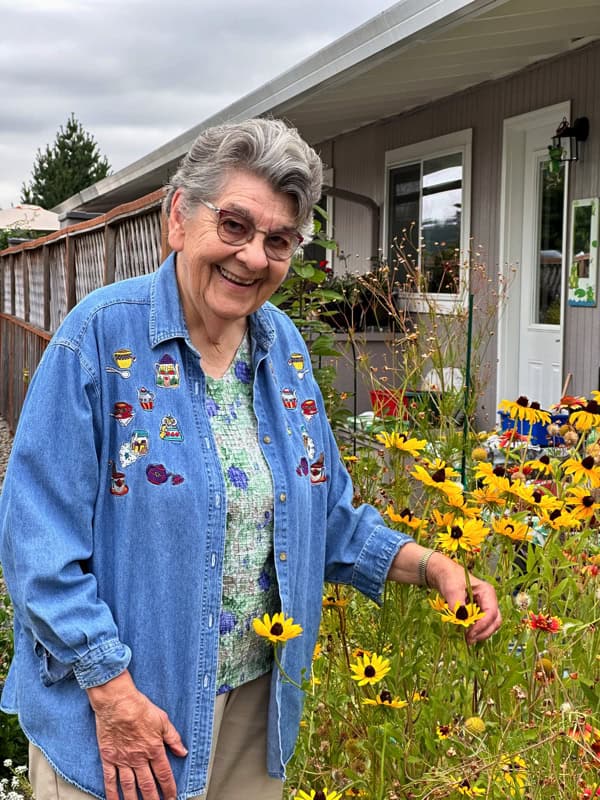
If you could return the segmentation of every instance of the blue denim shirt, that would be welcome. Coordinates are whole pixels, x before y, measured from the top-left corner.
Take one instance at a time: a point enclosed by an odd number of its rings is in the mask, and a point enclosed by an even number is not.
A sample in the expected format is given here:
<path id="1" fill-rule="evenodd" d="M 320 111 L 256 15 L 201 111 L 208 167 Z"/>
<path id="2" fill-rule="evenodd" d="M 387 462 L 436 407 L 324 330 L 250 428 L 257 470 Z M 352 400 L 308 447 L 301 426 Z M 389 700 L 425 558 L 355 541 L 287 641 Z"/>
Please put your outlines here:
<path id="1" fill-rule="evenodd" d="M 18 714 L 23 730 L 63 777 L 95 796 L 105 796 L 93 714 L 84 689 L 106 682 L 128 667 L 138 688 L 168 713 L 190 753 L 186 758 L 171 757 L 180 799 L 203 792 L 209 759 L 218 652 L 221 581 L 227 503 L 222 471 L 205 406 L 205 385 L 200 356 L 190 341 L 179 298 L 172 255 L 156 273 L 118 283 L 91 293 L 70 313 L 50 343 L 30 385 L 16 435 L 0 502 L 0 558 L 15 610 L 15 655 L 2 696 L 2 710 Z M 393 557 L 410 538 L 386 527 L 373 507 L 352 507 L 352 484 L 337 451 L 302 338 L 284 313 L 267 304 L 250 317 L 255 410 L 261 447 L 272 473 L 274 490 L 274 555 L 282 610 L 303 626 L 304 634 L 286 644 L 282 657 L 284 670 L 298 682 L 309 667 L 319 629 L 323 580 L 350 584 L 378 602 Z M 282 779 L 295 744 L 303 703 L 302 693 L 274 672 L 268 722 L 268 772 Z"/>

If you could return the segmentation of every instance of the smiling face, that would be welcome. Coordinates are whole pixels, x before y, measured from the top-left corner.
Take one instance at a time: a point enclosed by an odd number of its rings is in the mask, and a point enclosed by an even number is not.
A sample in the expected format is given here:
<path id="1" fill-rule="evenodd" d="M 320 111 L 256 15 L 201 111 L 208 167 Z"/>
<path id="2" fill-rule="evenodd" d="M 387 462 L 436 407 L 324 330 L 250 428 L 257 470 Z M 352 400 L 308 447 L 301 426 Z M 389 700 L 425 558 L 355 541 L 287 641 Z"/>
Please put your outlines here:
<path id="1" fill-rule="evenodd" d="M 169 219 L 169 245 L 177 252 L 176 271 L 180 295 L 188 328 L 192 331 L 198 327 L 220 331 L 228 326 L 245 325 L 245 319 L 271 297 L 287 275 L 290 260 L 276 261 L 267 257 L 263 245 L 265 232 L 295 228 L 295 202 L 290 196 L 274 191 L 265 180 L 249 173 L 237 171 L 231 175 L 218 197 L 213 199 L 214 205 L 226 210 L 233 210 L 245 216 L 259 229 L 251 241 L 240 245 L 232 245 L 222 242 L 217 233 L 217 213 L 201 204 L 187 219 L 183 211 L 181 189 L 174 194 Z"/>

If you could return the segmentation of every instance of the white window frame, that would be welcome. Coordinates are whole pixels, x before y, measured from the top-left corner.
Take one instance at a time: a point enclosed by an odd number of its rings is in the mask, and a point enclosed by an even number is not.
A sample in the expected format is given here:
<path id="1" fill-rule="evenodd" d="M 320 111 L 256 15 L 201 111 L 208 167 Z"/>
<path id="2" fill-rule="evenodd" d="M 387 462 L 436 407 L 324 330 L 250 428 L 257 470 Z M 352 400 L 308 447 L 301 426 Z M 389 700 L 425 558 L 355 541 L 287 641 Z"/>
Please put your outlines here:
<path id="1" fill-rule="evenodd" d="M 389 211 L 389 192 L 390 170 L 432 158 L 461 152 L 463 165 L 462 182 L 461 230 L 460 239 L 461 263 L 459 275 L 459 290 L 457 294 L 433 293 L 428 294 L 408 292 L 399 294 L 401 298 L 406 299 L 411 311 L 424 312 L 433 306 L 441 313 L 452 313 L 458 306 L 464 307 L 467 301 L 467 281 L 468 275 L 466 267 L 467 255 L 471 247 L 470 236 L 472 128 L 448 134 L 385 152 L 384 214 L 383 229 L 384 252 L 389 253 L 389 233 L 388 229 Z"/>

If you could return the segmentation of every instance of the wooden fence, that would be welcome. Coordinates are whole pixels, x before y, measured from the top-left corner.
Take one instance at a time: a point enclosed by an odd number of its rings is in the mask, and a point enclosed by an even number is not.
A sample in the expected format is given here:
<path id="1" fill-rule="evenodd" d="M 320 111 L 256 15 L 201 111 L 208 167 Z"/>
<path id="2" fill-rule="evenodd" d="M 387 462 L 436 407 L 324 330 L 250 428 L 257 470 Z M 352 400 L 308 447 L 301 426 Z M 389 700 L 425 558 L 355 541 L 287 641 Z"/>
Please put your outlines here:
<path id="1" fill-rule="evenodd" d="M 117 207 L 106 214 L 63 229 L 46 237 L 17 245 L 0 252 L 0 352 L 4 373 L 0 388 L 0 414 L 14 433 L 29 381 L 33 374 L 52 335 L 71 308 L 93 289 L 126 278 L 155 271 L 167 253 L 166 223 L 160 207 L 165 192 L 161 189 L 136 201 Z"/>

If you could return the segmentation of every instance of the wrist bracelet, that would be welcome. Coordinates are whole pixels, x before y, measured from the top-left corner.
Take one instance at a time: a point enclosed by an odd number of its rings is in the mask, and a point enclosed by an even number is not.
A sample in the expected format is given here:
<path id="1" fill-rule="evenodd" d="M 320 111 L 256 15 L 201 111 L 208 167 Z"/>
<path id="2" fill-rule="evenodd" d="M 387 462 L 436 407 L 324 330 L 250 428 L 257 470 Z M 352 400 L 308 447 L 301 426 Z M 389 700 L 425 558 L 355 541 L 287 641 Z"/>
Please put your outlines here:
<path id="1" fill-rule="evenodd" d="M 435 551 L 430 549 L 424 552 L 419 561 L 418 566 L 418 585 L 426 588 L 427 589 L 431 588 L 428 582 L 427 577 L 427 569 L 428 563 L 431 557 Z"/>

